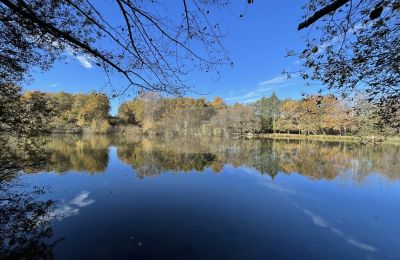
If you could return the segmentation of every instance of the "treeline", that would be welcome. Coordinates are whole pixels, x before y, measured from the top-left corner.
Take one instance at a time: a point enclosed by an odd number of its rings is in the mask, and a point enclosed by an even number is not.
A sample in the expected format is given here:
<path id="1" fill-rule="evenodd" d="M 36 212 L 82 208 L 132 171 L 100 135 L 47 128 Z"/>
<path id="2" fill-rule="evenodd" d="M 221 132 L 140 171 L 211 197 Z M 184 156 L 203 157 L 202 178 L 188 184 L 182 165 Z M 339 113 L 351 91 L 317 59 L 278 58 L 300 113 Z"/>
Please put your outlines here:
<path id="1" fill-rule="evenodd" d="M 93 92 L 88 94 L 71 94 L 62 92 L 56 93 L 46 93 L 38 91 L 32 91 L 22 92 L 20 87 L 8 84 L 2 84 L 0 91 L 0 130 L 15 133 L 26 136 L 34 136 L 39 135 L 45 132 L 62 132 L 75 133 L 82 132 L 105 133 L 111 131 L 111 119 L 109 115 L 110 107 L 109 98 L 105 94 Z"/>
<path id="2" fill-rule="evenodd" d="M 129 126 L 139 126 L 144 133 L 159 135 L 206 135 L 210 136 L 233 135 L 250 135 L 260 133 L 322 134 L 339 135 L 370 134 L 374 132 L 374 122 L 365 115 L 371 111 L 370 107 L 363 108 L 363 103 L 361 99 L 357 102 L 356 106 L 352 108 L 332 95 L 318 95 L 296 100 L 287 99 L 281 100 L 273 93 L 269 98 L 262 98 L 253 104 L 239 104 L 227 105 L 222 98 L 216 97 L 213 101 L 209 102 L 202 98 L 197 99 L 188 97 L 174 98 L 165 98 L 153 93 L 145 93 L 130 101 L 125 102 L 119 107 L 118 116 L 120 125 Z M 360 114 L 361 109 L 365 110 Z"/>
<path id="3" fill-rule="evenodd" d="M 203 98 L 179 97 L 164 97 L 154 92 L 141 93 L 135 98 L 125 102 L 120 105 L 117 116 L 110 116 L 110 102 L 108 96 L 102 93 L 92 92 L 87 94 L 49 93 L 30 91 L 22 93 L 20 88 L 9 85 L 1 91 L 1 121 L 0 130 L 7 130 L 12 126 L 17 131 L 38 134 L 42 132 L 79 133 L 102 133 L 117 132 L 127 134 L 131 133 L 136 134 L 176 136 L 192 136 L 196 135 L 211 136 L 253 135 L 260 133 L 322 134 L 337 135 L 364 135 L 373 133 L 375 123 L 370 115 L 374 109 L 361 99 L 351 106 L 339 100 L 333 95 L 316 95 L 297 100 L 286 99 L 281 101 L 274 93 L 269 97 L 262 98 L 253 104 L 239 104 L 227 105 L 222 98 L 216 97 L 211 102 Z"/>

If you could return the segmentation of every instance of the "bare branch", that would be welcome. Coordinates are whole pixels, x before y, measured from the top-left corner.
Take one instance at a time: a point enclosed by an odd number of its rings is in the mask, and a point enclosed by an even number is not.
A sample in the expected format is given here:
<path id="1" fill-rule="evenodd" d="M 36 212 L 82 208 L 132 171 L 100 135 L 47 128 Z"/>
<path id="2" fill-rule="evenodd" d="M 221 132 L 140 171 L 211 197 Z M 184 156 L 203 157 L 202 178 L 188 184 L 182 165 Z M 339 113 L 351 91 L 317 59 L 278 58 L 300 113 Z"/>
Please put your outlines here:
<path id="1" fill-rule="evenodd" d="M 186 20 L 187 26 L 188 37 L 191 38 L 190 29 L 189 21 L 189 17 L 188 13 L 186 0 L 183 0 L 184 7 Z"/>

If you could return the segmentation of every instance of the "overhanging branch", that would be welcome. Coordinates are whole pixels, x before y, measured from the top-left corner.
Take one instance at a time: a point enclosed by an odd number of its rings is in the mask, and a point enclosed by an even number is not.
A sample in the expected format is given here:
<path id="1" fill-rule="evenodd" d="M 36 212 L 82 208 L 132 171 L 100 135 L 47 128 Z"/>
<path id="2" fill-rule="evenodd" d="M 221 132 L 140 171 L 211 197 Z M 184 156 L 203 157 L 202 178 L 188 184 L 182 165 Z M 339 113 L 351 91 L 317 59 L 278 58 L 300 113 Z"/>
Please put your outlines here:
<path id="1" fill-rule="evenodd" d="M 351 0 L 337 0 L 321 9 L 317 11 L 310 17 L 303 22 L 298 25 L 298 30 L 304 29 L 305 28 L 309 26 L 324 16 L 336 10 Z"/>

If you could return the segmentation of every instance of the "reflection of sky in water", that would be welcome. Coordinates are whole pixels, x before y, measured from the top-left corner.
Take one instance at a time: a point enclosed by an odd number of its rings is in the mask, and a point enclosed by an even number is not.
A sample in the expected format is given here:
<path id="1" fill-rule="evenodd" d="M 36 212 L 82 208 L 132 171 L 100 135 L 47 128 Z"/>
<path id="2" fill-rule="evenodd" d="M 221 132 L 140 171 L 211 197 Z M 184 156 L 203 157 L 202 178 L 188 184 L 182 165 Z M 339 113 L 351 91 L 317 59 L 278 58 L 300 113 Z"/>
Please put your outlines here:
<path id="1" fill-rule="evenodd" d="M 313 223 L 318 226 L 320 227 L 327 228 L 332 231 L 332 233 L 339 236 L 344 238 L 348 243 L 358 248 L 368 251 L 377 251 L 377 249 L 376 248 L 372 246 L 358 241 L 354 239 L 348 237 L 341 231 L 333 227 L 323 218 L 319 216 L 308 210 L 304 209 L 303 212 L 312 219 Z"/>
<path id="2" fill-rule="evenodd" d="M 68 259 L 78 258 L 126 258 L 191 259 L 195 256 L 202 259 L 268 259 L 400 259 L 400 229 L 398 223 L 400 212 L 400 190 L 399 173 L 395 172 L 398 162 L 394 160 L 397 148 L 365 153 L 361 151 L 350 151 L 334 146 L 302 145 L 287 143 L 262 143 L 251 141 L 243 143 L 213 144 L 182 144 L 178 147 L 155 143 L 146 143 L 146 147 L 138 143 L 120 143 L 110 140 L 94 140 L 89 141 L 81 140 L 79 146 L 84 150 L 76 152 L 74 142 L 53 158 L 53 169 L 63 169 L 63 175 L 56 172 L 29 174 L 22 177 L 28 185 L 49 186 L 53 192 L 48 197 L 58 201 L 56 210 L 51 213 L 56 235 L 66 238 L 55 247 L 55 255 Z M 378 160 L 383 153 L 387 164 Z"/>
<path id="3" fill-rule="evenodd" d="M 373 252 L 378 250 L 373 246 L 359 241 L 346 235 L 346 234 L 333 226 L 324 218 L 306 209 L 302 209 L 298 204 L 294 204 L 294 208 L 295 207 L 303 211 L 305 215 L 310 217 L 312 221 L 316 226 L 329 229 L 333 234 L 343 238 L 346 242 L 355 247 L 364 250 Z M 283 193 L 293 195 L 298 195 L 296 191 L 291 188 L 287 188 L 282 185 L 278 183 L 274 183 L 273 181 L 267 180 L 267 178 L 262 178 L 259 182 L 259 184 L 272 190 Z"/>

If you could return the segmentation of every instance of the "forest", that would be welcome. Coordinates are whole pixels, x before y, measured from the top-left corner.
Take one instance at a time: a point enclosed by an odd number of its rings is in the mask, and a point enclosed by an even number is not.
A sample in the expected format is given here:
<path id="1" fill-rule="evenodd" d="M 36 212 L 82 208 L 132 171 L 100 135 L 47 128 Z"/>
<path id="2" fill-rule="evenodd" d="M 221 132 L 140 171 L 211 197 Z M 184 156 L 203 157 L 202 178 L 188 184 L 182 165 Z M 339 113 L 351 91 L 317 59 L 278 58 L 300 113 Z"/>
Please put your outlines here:
<path id="1" fill-rule="evenodd" d="M 3 109 L 8 111 L 7 118 L 14 122 L 3 121 L 1 131 L 11 131 L 11 125 L 21 134 L 39 135 L 45 133 L 112 133 L 146 135 L 175 136 L 245 136 L 250 137 L 265 133 L 278 133 L 308 135 L 376 135 L 376 123 L 373 116 L 375 109 L 360 97 L 351 104 L 332 95 L 315 95 L 305 97 L 299 100 L 287 99 L 280 100 L 275 93 L 268 97 L 264 97 L 253 103 L 245 104 L 236 103 L 229 106 L 220 96 L 209 101 L 204 98 L 180 97 L 163 96 L 154 92 L 142 92 L 136 97 L 123 103 L 119 106 L 117 115 L 110 116 L 110 99 L 105 93 L 91 92 L 87 94 L 72 94 L 63 92 L 53 93 L 47 93 L 36 91 L 22 92 L 20 88 L 10 85 L 6 89 L 7 95 L 1 95 Z M 393 134 L 398 134 L 398 130 L 386 128 L 386 132 Z"/>

